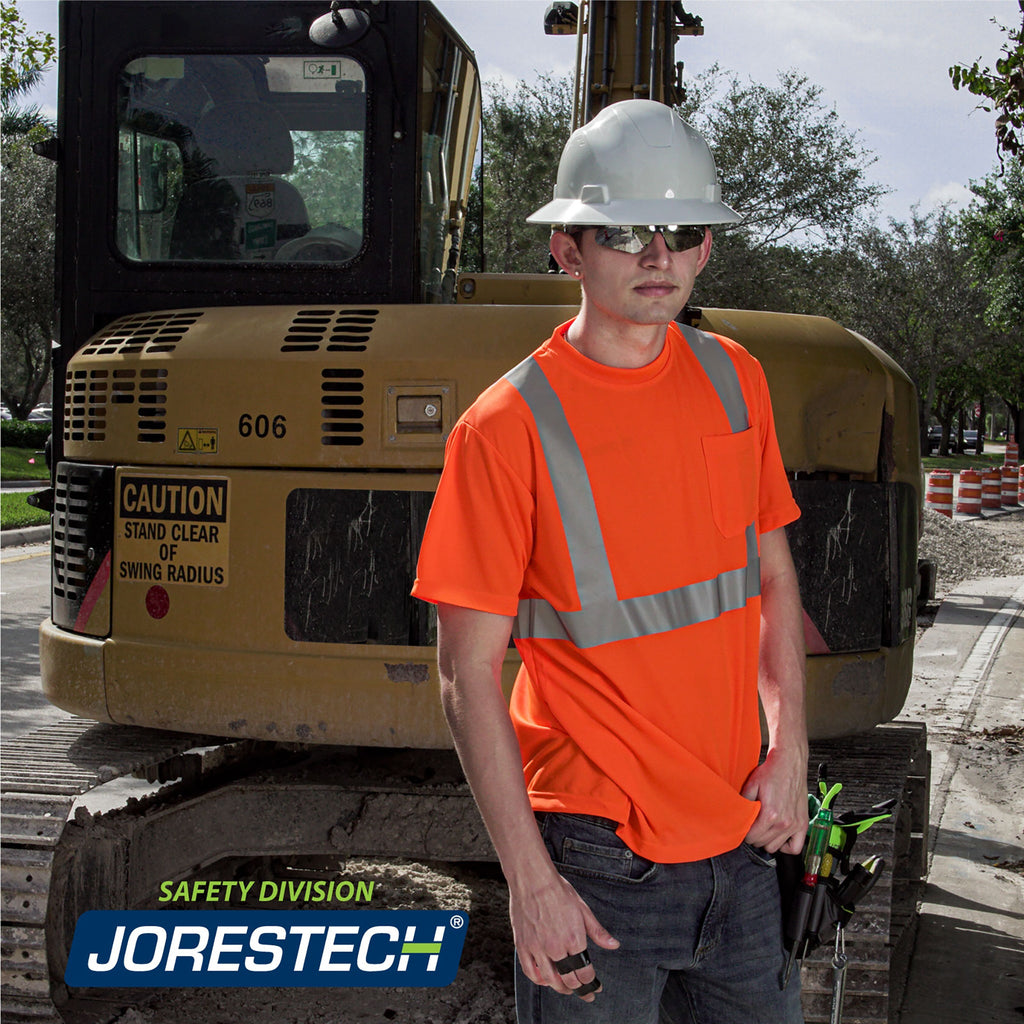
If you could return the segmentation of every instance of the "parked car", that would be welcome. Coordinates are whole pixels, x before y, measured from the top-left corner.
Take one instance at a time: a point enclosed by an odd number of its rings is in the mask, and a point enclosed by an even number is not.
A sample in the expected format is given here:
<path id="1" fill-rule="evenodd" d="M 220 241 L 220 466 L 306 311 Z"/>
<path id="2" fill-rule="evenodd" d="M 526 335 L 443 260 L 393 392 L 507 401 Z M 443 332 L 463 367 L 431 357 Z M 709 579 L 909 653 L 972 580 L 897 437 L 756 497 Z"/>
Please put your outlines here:
<path id="1" fill-rule="evenodd" d="M 33 409 L 28 416 L 28 422 L 52 422 L 52 407 L 47 405 L 40 405 Z"/>

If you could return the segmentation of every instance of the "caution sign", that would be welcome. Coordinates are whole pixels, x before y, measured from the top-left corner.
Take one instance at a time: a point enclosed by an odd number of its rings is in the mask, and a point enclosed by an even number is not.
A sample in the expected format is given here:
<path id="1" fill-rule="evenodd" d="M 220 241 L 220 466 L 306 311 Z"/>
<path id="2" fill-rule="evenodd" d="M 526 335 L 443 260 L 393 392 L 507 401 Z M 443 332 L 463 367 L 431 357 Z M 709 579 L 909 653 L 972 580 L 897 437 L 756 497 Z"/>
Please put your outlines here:
<path id="1" fill-rule="evenodd" d="M 202 454 L 216 454 L 218 450 L 218 432 L 216 428 L 204 428 L 191 427 L 177 429 L 177 451 L 181 453 Z"/>
<path id="2" fill-rule="evenodd" d="M 222 587 L 228 584 L 228 518 L 229 488 L 227 478 L 147 476 L 126 473 L 119 478 L 117 519 L 115 533 L 115 574 L 119 580 Z"/>

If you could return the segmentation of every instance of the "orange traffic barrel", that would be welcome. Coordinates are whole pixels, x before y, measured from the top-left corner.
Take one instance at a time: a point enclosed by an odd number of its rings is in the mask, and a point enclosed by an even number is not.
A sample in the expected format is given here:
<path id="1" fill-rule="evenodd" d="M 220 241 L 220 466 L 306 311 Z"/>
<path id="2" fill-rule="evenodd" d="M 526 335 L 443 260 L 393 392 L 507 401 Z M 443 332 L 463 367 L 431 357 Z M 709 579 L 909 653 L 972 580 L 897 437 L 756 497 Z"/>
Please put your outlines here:
<path id="1" fill-rule="evenodd" d="M 1002 506 L 1001 495 L 1001 470 L 995 469 L 982 471 L 982 509 L 998 509 Z"/>
<path id="2" fill-rule="evenodd" d="M 950 518 L 953 514 L 953 473 L 948 470 L 934 470 L 928 474 L 926 493 L 926 506 Z"/>
<path id="3" fill-rule="evenodd" d="M 1018 505 L 1018 467 L 1014 465 L 1004 464 L 1001 471 L 1001 505 L 1013 507 Z"/>
<path id="4" fill-rule="evenodd" d="M 1017 467 L 1019 460 L 1019 447 L 1017 441 L 1008 441 L 1006 446 L 1005 465 Z"/>
<path id="5" fill-rule="evenodd" d="M 958 513 L 973 515 L 981 515 L 982 489 L 982 477 L 979 471 L 972 469 L 967 469 L 960 472 L 956 509 Z"/>

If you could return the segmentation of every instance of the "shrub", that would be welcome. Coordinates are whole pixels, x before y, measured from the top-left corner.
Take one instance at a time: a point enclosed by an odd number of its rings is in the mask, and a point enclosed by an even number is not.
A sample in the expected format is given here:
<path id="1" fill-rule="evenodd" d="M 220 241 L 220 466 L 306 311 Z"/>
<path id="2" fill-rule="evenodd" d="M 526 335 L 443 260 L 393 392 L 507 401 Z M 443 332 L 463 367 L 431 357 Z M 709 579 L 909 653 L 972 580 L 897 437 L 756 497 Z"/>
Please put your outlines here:
<path id="1" fill-rule="evenodd" d="M 11 419 L 0 421 L 0 444 L 13 447 L 43 449 L 47 439 L 52 430 L 51 424 L 43 422 L 31 422 Z"/>

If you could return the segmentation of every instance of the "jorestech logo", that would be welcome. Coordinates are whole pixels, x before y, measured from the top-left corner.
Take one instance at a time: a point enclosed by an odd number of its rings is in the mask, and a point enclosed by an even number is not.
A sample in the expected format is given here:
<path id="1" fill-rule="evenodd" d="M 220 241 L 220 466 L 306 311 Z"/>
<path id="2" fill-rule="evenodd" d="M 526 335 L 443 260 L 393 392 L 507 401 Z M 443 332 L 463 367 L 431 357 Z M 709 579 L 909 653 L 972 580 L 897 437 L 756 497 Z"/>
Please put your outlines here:
<path id="1" fill-rule="evenodd" d="M 65 975 L 66 985 L 77 987 L 401 986 L 441 987 L 455 980 L 469 918 L 462 911 L 162 911 L 89 911 L 77 923 Z"/>

